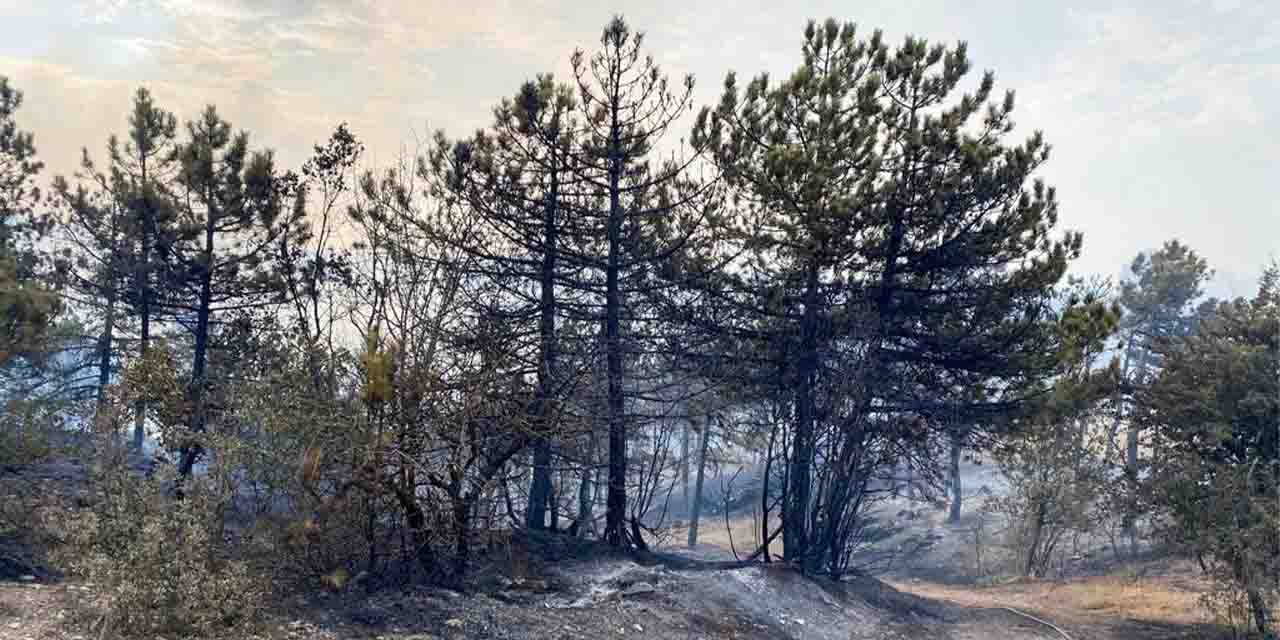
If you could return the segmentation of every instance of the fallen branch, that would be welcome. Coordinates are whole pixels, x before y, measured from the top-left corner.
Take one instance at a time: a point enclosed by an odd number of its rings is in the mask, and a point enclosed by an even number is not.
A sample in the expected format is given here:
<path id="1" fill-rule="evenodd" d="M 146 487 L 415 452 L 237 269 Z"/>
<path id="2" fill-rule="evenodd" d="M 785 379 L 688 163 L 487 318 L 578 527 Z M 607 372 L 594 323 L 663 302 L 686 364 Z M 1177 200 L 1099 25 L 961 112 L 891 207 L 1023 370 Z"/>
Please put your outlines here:
<path id="1" fill-rule="evenodd" d="M 1073 640 L 1072 637 L 1059 627 L 1051 623 L 1039 618 L 1013 608 L 1005 606 L 994 607 L 994 608 L 1010 612 L 1048 627 L 1052 629 L 1062 636 L 1066 640 Z"/>

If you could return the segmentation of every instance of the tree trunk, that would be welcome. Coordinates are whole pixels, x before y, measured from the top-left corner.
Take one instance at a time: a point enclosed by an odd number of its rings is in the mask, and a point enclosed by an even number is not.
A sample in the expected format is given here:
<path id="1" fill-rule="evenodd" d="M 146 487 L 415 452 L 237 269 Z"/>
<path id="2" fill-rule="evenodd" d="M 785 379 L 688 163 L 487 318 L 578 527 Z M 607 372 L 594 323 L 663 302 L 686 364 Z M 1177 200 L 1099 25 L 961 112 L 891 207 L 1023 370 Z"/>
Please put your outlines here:
<path id="1" fill-rule="evenodd" d="M 205 234 L 205 246 L 202 257 L 203 263 L 200 269 L 200 291 L 195 332 L 193 367 L 190 390 L 192 402 L 192 412 L 189 424 L 189 428 L 192 434 L 199 434 L 204 432 L 206 424 L 207 377 L 206 373 L 209 329 L 212 306 L 212 277 L 214 262 L 214 236 L 217 217 L 211 209 L 207 215 Z M 178 472 L 180 479 L 189 476 L 197 459 L 202 452 L 201 446 L 196 443 L 189 443 L 183 447 Z M 210 194 L 209 203 L 213 201 Z"/>
<path id="2" fill-rule="evenodd" d="M 949 522 L 957 525 L 961 519 L 963 491 L 960 472 L 960 466 L 963 442 L 963 432 L 957 427 L 951 434 L 950 459 L 950 481 L 952 498 L 950 507 Z"/>
<path id="3" fill-rule="evenodd" d="M 622 168 L 622 158 L 616 96 L 614 96 L 609 157 L 609 183 L 608 250 L 606 272 L 606 314 L 605 318 L 609 447 L 609 469 L 605 539 L 611 546 L 622 547 L 628 537 L 625 527 L 626 501 L 626 465 L 627 427 L 624 414 L 622 346 L 620 332 L 622 301 L 620 283 L 622 230 L 623 216 L 620 187 Z"/>
<path id="4" fill-rule="evenodd" d="M 1117 388 L 1112 399 L 1115 405 L 1115 416 L 1108 433 L 1107 444 L 1107 458 L 1110 462 L 1119 449 L 1118 441 L 1119 431 L 1125 417 L 1124 402 L 1121 388 Z M 1133 339 L 1131 335 L 1125 342 L 1124 359 L 1121 367 L 1120 380 L 1125 383 L 1129 383 L 1131 352 L 1133 348 Z"/>
<path id="5" fill-rule="evenodd" d="M 814 388 L 817 365 L 817 339 L 818 269 L 816 264 L 810 264 L 807 276 L 804 313 L 801 328 L 801 350 L 795 390 L 796 420 L 787 504 L 784 509 L 784 558 L 791 562 L 803 562 L 808 552 L 808 515 L 811 491 L 811 465 L 813 457 L 813 438 L 815 417 Z"/>
<path id="6" fill-rule="evenodd" d="M 1276 637 L 1271 634 L 1272 628 L 1270 608 L 1265 598 L 1260 591 L 1254 588 L 1249 588 L 1247 591 L 1247 597 L 1254 620 L 1256 629 L 1260 637 L 1266 640 L 1271 640 Z"/>
<path id="7" fill-rule="evenodd" d="M 593 504 L 594 500 L 593 483 L 594 468 L 589 467 L 582 470 L 578 494 L 578 501 L 577 528 L 579 537 L 586 538 L 588 531 L 588 525 L 593 517 Z"/>
<path id="8" fill-rule="evenodd" d="M 470 502 L 463 497 L 457 496 L 452 496 L 452 505 L 455 533 L 453 566 L 450 578 L 457 585 L 461 585 L 461 580 L 465 576 L 470 554 L 471 520 L 472 510 Z"/>
<path id="9" fill-rule="evenodd" d="M 692 501 L 687 542 L 690 548 L 694 547 L 696 543 L 701 508 L 705 474 L 705 465 L 707 456 L 710 425 L 710 420 L 704 420 L 700 435 L 700 440 L 696 473 L 695 487 Z"/>
<path id="10" fill-rule="evenodd" d="M 770 514 L 770 479 L 778 426 L 775 422 L 770 431 L 770 437 L 765 456 L 762 481 L 760 538 L 763 542 L 760 549 L 765 563 L 771 563 L 772 561 L 769 547 L 770 543 L 769 518 Z"/>
<path id="11" fill-rule="evenodd" d="M 556 360 L 556 311 L 555 280 L 558 234 L 556 218 L 559 194 L 557 155 L 553 145 L 550 157 L 550 184 L 543 212 L 543 231 L 540 282 L 539 328 L 540 348 L 537 387 L 537 426 L 539 432 L 533 446 L 533 470 L 528 502 L 527 527 L 534 530 L 544 529 L 546 522 L 546 509 L 551 497 L 551 452 L 550 433 L 552 426 L 554 380 Z"/>
<path id="12" fill-rule="evenodd" d="M 550 441 L 546 438 L 541 437 L 534 441 L 533 450 L 533 476 L 528 496 L 528 502 L 526 516 L 526 526 L 532 530 L 543 530 L 546 526 L 546 520 L 547 506 L 550 500 L 551 490 L 550 464 L 551 458 Z"/>
<path id="13" fill-rule="evenodd" d="M 147 407 L 146 390 L 142 388 L 135 403 L 134 428 L 132 446 L 137 450 L 141 450 L 145 439 L 145 428 Z M 143 299 L 140 312 L 141 320 L 139 358 L 145 359 L 149 351 L 150 341 L 150 306 L 148 300 L 150 293 L 150 286 L 145 284 L 141 294 Z"/>
<path id="14" fill-rule="evenodd" d="M 116 284 L 109 284 L 107 288 L 107 297 L 104 318 L 104 324 L 98 347 L 99 351 L 98 384 L 96 392 L 96 417 L 99 422 L 105 419 L 106 391 L 111 379 L 111 359 L 113 347 L 116 299 Z"/>
<path id="15" fill-rule="evenodd" d="M 151 280 L 151 269 L 152 249 L 156 227 L 150 198 L 145 155 L 140 165 L 140 175 L 144 194 L 141 202 L 143 223 L 141 238 L 141 263 L 137 275 L 140 281 L 140 326 L 139 357 L 145 360 L 150 347 L 152 289 Z M 145 429 L 147 406 L 146 389 L 141 389 L 135 405 L 134 428 L 132 446 L 140 451 L 145 440 Z"/>
<path id="16" fill-rule="evenodd" d="M 689 486 L 690 476 L 690 429 L 689 420 L 682 421 L 681 453 L 680 466 L 680 482 L 682 491 L 683 509 L 686 519 L 692 512 L 692 493 Z"/>
<path id="17" fill-rule="evenodd" d="M 1037 574 L 1039 565 L 1042 561 L 1040 554 L 1041 539 L 1043 535 L 1043 527 L 1045 515 L 1045 505 L 1038 501 L 1032 520 L 1029 538 L 1026 542 L 1026 553 L 1023 571 L 1024 577 L 1030 577 Z"/>
<path id="18" fill-rule="evenodd" d="M 549 527 L 551 531 L 559 531 L 559 502 L 560 496 L 559 489 L 554 481 L 554 476 L 548 495 Z"/>

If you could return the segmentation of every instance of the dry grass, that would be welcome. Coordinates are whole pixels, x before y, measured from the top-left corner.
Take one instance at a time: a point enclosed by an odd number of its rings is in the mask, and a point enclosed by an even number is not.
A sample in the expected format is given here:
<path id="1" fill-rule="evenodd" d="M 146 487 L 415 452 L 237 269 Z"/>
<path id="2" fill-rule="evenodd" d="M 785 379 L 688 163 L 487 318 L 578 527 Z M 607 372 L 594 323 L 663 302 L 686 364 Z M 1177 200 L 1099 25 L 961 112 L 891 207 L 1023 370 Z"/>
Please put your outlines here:
<path id="1" fill-rule="evenodd" d="M 1209 628 L 1212 618 L 1199 600 L 1206 586 L 1188 562 L 1175 562 L 1144 575 L 1124 570 L 1108 575 L 1079 578 L 1061 582 L 1019 581 L 989 587 L 951 586 L 917 581 L 893 582 L 898 589 L 926 597 L 944 600 L 971 607 L 1011 607 L 1040 615 L 1068 628 L 1089 631 L 1099 637 L 1156 638 L 1213 637 L 1218 632 Z M 1122 635 L 1115 635 L 1117 629 L 1123 629 Z"/>
<path id="2" fill-rule="evenodd" d="M 746 556 L 753 552 L 761 542 L 761 535 L 758 522 L 750 517 L 732 517 L 727 528 L 722 514 L 701 518 L 698 532 L 698 544 L 717 548 L 730 553 L 735 547 L 739 555 Z M 665 544 L 669 546 L 682 547 L 686 545 L 688 534 L 688 526 L 668 527 Z M 780 555 L 783 549 L 781 538 L 777 536 L 770 546 L 770 553 Z M 770 528 L 771 532 L 781 523 L 776 517 L 771 519 Z"/>

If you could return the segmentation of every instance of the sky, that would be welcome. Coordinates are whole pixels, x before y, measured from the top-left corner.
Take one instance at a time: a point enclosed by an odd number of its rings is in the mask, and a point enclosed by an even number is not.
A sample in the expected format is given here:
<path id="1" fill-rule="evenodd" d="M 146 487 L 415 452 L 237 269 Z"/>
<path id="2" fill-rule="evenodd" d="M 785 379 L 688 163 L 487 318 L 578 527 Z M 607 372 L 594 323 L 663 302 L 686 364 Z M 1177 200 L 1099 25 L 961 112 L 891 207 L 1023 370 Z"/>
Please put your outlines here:
<path id="1" fill-rule="evenodd" d="M 1197 250 L 1217 272 L 1209 293 L 1220 296 L 1251 295 L 1264 263 L 1280 257 L 1280 3 L 1273 0 L 1027 1 L 1022 0 L 698 1 L 599 2 L 558 0 L 47 0 L 0 0 L 0 69 L 27 97 L 18 123 L 34 134 L 48 177 L 74 172 L 83 146 L 100 158 L 109 132 L 123 133 L 132 92 L 148 86 L 161 106 L 188 120 L 210 102 L 237 127 L 250 131 L 254 145 L 272 148 L 285 166 L 296 166 L 341 122 L 347 122 L 368 149 L 366 161 L 376 166 L 394 161 L 437 128 L 459 137 L 489 123 L 492 106 L 537 73 L 550 72 L 568 80 L 568 58 L 577 47 L 593 51 L 603 25 L 616 13 L 645 34 L 650 53 L 670 76 L 694 75 L 696 104 L 714 104 L 726 74 L 784 76 L 798 64 L 804 23 L 810 18 L 854 21 L 866 34 L 879 27 L 893 44 L 910 34 L 938 42 L 967 41 L 975 85 L 982 69 L 995 71 L 997 88 L 1017 91 L 1016 133 L 1042 130 L 1054 149 L 1041 175 L 1059 191 L 1062 227 L 1084 232 L 1084 253 L 1073 272 L 1117 276 L 1135 254 L 1177 237 Z"/>

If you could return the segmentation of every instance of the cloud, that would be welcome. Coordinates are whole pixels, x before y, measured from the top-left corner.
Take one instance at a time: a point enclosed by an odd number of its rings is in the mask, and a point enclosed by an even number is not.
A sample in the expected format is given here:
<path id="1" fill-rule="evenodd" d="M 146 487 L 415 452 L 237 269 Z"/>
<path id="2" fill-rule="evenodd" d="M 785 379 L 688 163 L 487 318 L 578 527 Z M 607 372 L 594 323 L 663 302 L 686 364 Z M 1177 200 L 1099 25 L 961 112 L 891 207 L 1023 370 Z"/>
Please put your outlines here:
<path id="1" fill-rule="evenodd" d="M 593 48 L 609 10 L 564 0 L 469 0 L 466 4 L 403 0 L 82 0 L 74 12 L 44 11 L 35 3 L 0 0 L 0 12 L 24 16 L 29 29 L 49 22 L 38 45 L 14 48 L 0 64 L 28 94 L 27 120 L 51 169 L 73 169 L 81 145 L 100 148 L 108 133 L 123 130 L 130 94 L 140 83 L 150 87 L 162 105 L 186 119 L 215 102 L 224 116 L 253 133 L 255 144 L 275 147 L 283 163 L 295 164 L 340 121 L 347 121 L 380 160 L 393 160 L 406 141 L 439 125 L 460 136 L 489 121 L 492 105 L 538 71 L 565 73 L 568 54 L 576 47 Z M 904 3 L 883 0 L 862 4 L 856 17 L 864 29 L 884 27 L 894 43 L 907 31 L 940 40 L 969 39 L 979 67 L 1001 70 L 1000 85 L 1017 89 L 1019 130 L 1044 129 L 1056 147 L 1045 176 L 1061 188 L 1066 225 L 1086 231 L 1087 271 L 1111 272 L 1137 251 L 1175 234 L 1202 242 L 1211 259 L 1245 273 L 1275 230 L 1279 198 L 1262 172 L 1280 150 L 1263 132 L 1280 127 L 1280 16 L 1271 0 L 1086 1 L 1073 10 L 1054 4 L 999 2 L 1007 11 L 981 15 L 939 0 Z M 657 0 L 626 11 L 635 26 L 648 31 L 651 50 L 666 72 L 698 76 L 698 104 L 716 101 L 725 72 L 786 74 L 797 64 L 800 28 L 810 15 L 848 14 L 843 3 L 832 1 L 799 8 L 766 0 L 737 4 Z M 1216 226 L 1233 221 L 1238 249 L 1226 247 Z M 1209 207 L 1235 208 L 1253 213 L 1211 217 Z M 1246 227 L 1271 233 L 1238 233 Z"/>

